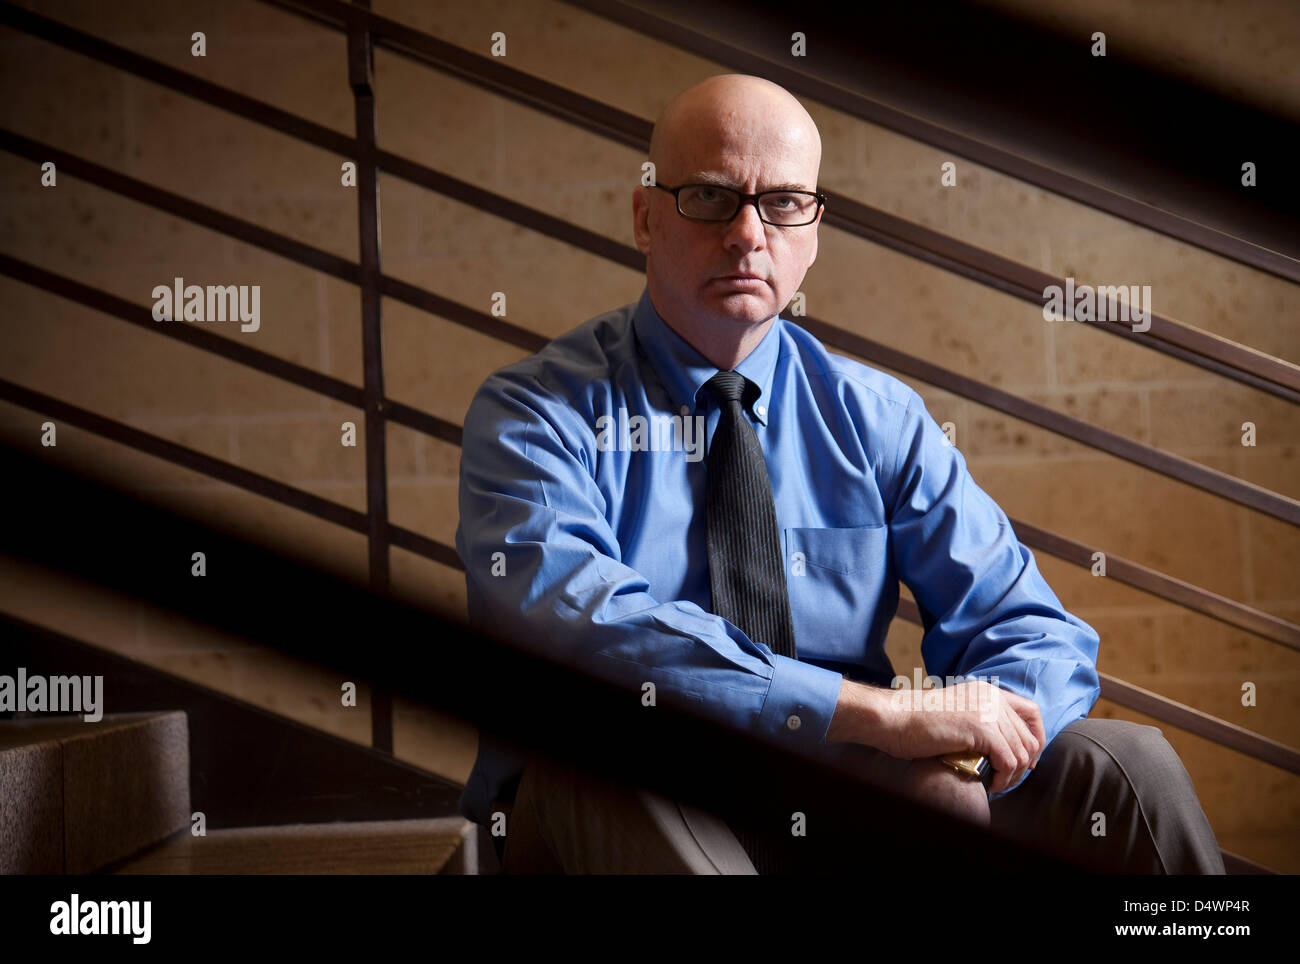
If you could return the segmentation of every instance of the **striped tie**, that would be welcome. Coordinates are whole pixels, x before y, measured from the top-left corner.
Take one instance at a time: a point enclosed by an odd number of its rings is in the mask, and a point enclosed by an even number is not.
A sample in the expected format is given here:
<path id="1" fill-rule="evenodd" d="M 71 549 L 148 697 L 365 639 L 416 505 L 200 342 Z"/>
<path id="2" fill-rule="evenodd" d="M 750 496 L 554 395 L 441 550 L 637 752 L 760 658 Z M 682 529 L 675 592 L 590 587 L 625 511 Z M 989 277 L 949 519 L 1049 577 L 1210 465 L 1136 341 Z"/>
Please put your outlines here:
<path id="1" fill-rule="evenodd" d="M 705 385 L 721 405 L 721 414 L 707 454 L 707 541 L 713 612 L 742 629 L 752 640 L 766 644 L 775 653 L 797 659 L 794 633 L 774 503 L 762 449 L 755 431 L 741 407 L 747 392 L 751 405 L 759 388 L 736 371 L 721 371 Z M 785 872 L 789 865 L 769 842 L 731 824 L 731 828 L 761 875 Z"/>

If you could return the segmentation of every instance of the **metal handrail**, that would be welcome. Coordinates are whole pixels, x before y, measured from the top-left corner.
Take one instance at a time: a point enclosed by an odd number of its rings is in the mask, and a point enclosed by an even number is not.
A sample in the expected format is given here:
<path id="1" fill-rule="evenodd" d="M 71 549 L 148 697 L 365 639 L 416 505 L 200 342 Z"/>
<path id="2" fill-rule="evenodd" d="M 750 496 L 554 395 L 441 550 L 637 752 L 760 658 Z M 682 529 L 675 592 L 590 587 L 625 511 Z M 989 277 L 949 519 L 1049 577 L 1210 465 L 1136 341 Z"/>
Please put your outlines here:
<path id="1" fill-rule="evenodd" d="M 827 345 L 844 350 L 1083 444 L 1292 524 L 1300 526 L 1300 502 L 1186 458 L 1135 441 L 813 317 L 801 316 L 798 322 Z M 53 160 L 61 169 L 97 185 L 350 282 L 359 283 L 358 265 L 293 239 L 110 170 L 69 153 L 0 128 L 0 148 L 33 160 Z M 380 274 L 380 293 L 529 351 L 538 351 L 548 340 L 533 331 L 467 307 L 409 283 Z M 567 242 L 630 267 L 645 268 L 641 252 L 460 181 L 456 192 L 492 213 L 548 234 L 564 225 Z M 402 158 L 408 173 L 422 167 L 424 181 L 447 180 L 447 176 Z M 382 170 L 390 155 L 379 150 L 375 157 Z"/>
<path id="2" fill-rule="evenodd" d="M 366 514 L 227 462 L 13 383 L 0 378 L 0 399 L 53 416 L 67 423 L 284 504 L 361 533 L 369 531 Z M 1300 773 L 1300 751 L 1170 699 L 1101 673 L 1103 697 L 1290 772 Z M 404 528 L 389 525 L 392 544 L 432 560 L 464 571 L 464 565 L 454 548 Z M 898 604 L 897 617 L 924 626 L 915 601 L 903 598 Z"/>
<path id="3" fill-rule="evenodd" d="M 624 145 L 647 150 L 652 122 L 465 50 L 355 5 L 333 0 L 261 0 L 332 28 L 369 31 L 374 44 L 445 72 Z M 355 139 L 28 11 L 0 1 L 0 23 L 4 23 L 307 142 L 351 157 L 359 151 Z M 832 187 L 823 188 L 834 200 L 825 217 L 830 224 L 1041 307 L 1043 290 L 1050 284 L 1063 285 L 1065 281 L 837 193 Z M 1115 335 L 1295 403 L 1300 403 L 1300 366 L 1153 312 L 1146 333 L 1118 323 L 1089 323 L 1089 327 Z M 380 168 L 403 178 L 403 172 L 387 168 L 380 151 Z"/>
<path id="4" fill-rule="evenodd" d="M 159 333 L 355 407 L 364 407 L 364 393 L 353 385 L 192 326 L 157 326 L 150 309 L 14 258 L 0 253 L 0 272 L 153 332 Z M 1294 649 L 1300 649 L 1300 626 L 1115 555 L 1107 554 L 1107 577 Z M 1094 549 L 1050 531 L 1013 518 L 1012 525 L 1022 542 L 1083 568 L 1091 568 Z M 380 409 L 389 420 L 458 446 L 462 440 L 462 428 L 457 424 L 384 397 Z M 0 386 L 29 393 L 22 397 L 54 404 L 65 404 L 0 380 Z M 461 313 L 471 316 L 475 310 L 459 305 Z"/>
<path id="5" fill-rule="evenodd" d="M 563 0 L 571 6 L 582 9 L 670 45 L 741 72 L 766 77 L 795 93 L 867 122 L 972 161 L 1081 204 L 1290 282 L 1300 283 L 1300 260 L 1104 187 L 889 106 L 849 88 L 793 68 L 788 57 L 784 63 L 764 58 L 718 37 L 709 35 L 624 0 Z M 291 4 L 277 1 L 275 5 L 290 9 Z"/>
<path id="6" fill-rule="evenodd" d="M 476 197 L 484 209 L 510 212 L 506 216 L 624 264 L 640 255 L 615 242 L 376 148 L 370 70 L 373 45 L 379 44 L 441 69 L 457 72 L 490 89 L 578 123 L 586 129 L 642 148 L 649 140 L 649 122 L 458 49 L 359 7 L 327 0 L 263 0 L 326 20 L 349 32 L 349 82 L 355 98 L 358 137 L 347 136 L 0 1 L 0 21 L 319 146 L 359 160 L 360 265 L 7 131 L 2 146 L 22 156 L 56 157 L 68 172 L 363 287 L 366 384 L 362 389 L 208 333 L 174 327 L 164 332 L 198 347 L 364 409 L 367 419 L 367 460 L 368 512 L 357 511 L 18 385 L 0 380 L 0 396 L 31 409 L 47 411 L 75 425 L 369 535 L 371 584 L 387 591 L 389 545 L 395 545 L 461 569 L 455 549 L 388 522 L 383 441 L 387 419 L 459 444 L 460 427 L 383 397 L 378 306 L 381 293 L 424 307 L 442 304 L 453 321 L 491 322 L 490 335 L 536 350 L 546 339 L 380 273 L 378 253 L 377 175 L 381 169 L 446 194 Z M 924 247 L 926 259 L 1006 291 L 1014 264 L 996 264 L 987 253 L 907 222 L 887 226 L 889 215 L 842 200 L 857 215 L 843 220 L 898 244 Z M 1265 390 L 1293 399 L 1300 367 L 1224 340 L 1197 340 L 1204 333 L 1165 319 L 1154 338 L 1141 342 L 1166 351 L 1172 344 L 1206 367 L 1242 381 L 1242 352 L 1263 372 Z M 142 323 L 147 309 L 4 255 L 0 260 L 1 271 L 133 322 Z M 1183 607 L 1203 596 L 1201 612 L 1293 647 L 1299 627 L 1181 582 L 1182 599 L 1165 596 Z M 970 398 L 975 385 L 989 393 L 997 390 L 808 318 L 809 327 L 850 342 L 866 358 L 884 351 L 928 370 Z M 1216 472 L 1213 484 L 1261 503 L 1251 506 L 1289 520 L 1299 503 Z M 1272 763 L 1277 751 L 1228 732 L 1230 724 L 1199 713 L 1196 732 Z M 1121 689 L 1120 697 L 1183 720 L 1187 708 L 1143 690 L 1142 700 Z M 1148 576 L 1146 590 L 1160 595 L 1178 581 L 1135 565 Z M 1178 458 L 1121 438 L 1142 457 Z M 1030 403 L 1015 399 L 1021 410 L 1051 421 Z M 383 710 L 391 748 L 391 709 Z M 383 740 L 384 720 L 376 716 L 375 728 Z M 1068 541 L 1046 532 L 1047 540 Z"/>
<path id="7" fill-rule="evenodd" d="M 648 149 L 652 122 L 454 45 L 341 0 L 261 0 L 335 29 L 365 28 L 373 33 L 377 45 L 545 113 L 613 141 L 643 151 Z M 1046 285 L 1063 285 L 1065 281 L 848 197 L 823 184 L 822 189 L 834 199 L 823 220 L 845 230 L 1040 306 Z M 1090 325 L 1294 402 L 1300 402 L 1300 366 L 1152 312 L 1150 329 L 1140 334 L 1121 324 Z M 1273 269 L 1289 264 L 1294 280 L 1300 281 L 1300 263 L 1271 252 Z M 1076 183 L 1065 177 L 1061 186 Z"/>
<path id="8" fill-rule="evenodd" d="M 1300 750 L 1279 742 L 1107 674 L 1099 672 L 1101 697 L 1229 748 L 1293 773 L 1300 774 Z M 908 622 L 925 627 L 914 600 L 902 599 L 899 603 L 896 615 Z"/>

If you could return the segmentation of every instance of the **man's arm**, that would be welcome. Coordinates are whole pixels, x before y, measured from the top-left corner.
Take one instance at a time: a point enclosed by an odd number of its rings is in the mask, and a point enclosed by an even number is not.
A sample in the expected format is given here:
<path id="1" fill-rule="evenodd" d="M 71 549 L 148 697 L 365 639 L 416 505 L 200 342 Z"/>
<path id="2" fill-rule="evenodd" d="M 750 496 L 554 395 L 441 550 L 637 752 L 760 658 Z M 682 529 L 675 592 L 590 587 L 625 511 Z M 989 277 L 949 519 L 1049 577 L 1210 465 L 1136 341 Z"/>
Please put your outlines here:
<path id="1" fill-rule="evenodd" d="M 522 645 L 630 689 L 638 699 L 645 682 L 654 683 L 657 701 L 687 709 L 737 729 L 789 745 L 823 743 L 843 677 L 838 673 L 775 654 L 733 625 L 689 601 L 654 599 L 644 576 L 622 563 L 619 542 L 606 517 L 607 498 L 597 484 L 594 420 L 590 425 L 567 400 L 554 397 L 521 375 L 491 377 L 477 395 L 466 417 L 461 467 L 458 550 L 465 564 L 470 617 L 476 625 L 501 631 Z"/>
<path id="2" fill-rule="evenodd" d="M 826 742 L 853 742 L 873 747 L 900 759 L 926 759 L 957 751 L 972 751 L 988 758 L 995 771 L 989 792 L 997 793 L 1014 785 L 1035 765 L 1047 741 L 1036 703 L 982 681 L 969 681 L 935 691 L 889 690 L 845 679 Z M 958 781 L 968 779 L 950 771 L 939 771 Z"/>
<path id="3" fill-rule="evenodd" d="M 988 679 L 1007 694 L 992 725 L 979 721 L 982 684 L 966 683 L 948 695 L 967 697 L 962 715 L 947 710 L 908 712 L 885 727 L 886 739 L 901 740 L 905 749 L 938 747 L 937 753 L 968 749 L 984 753 L 1005 770 L 1013 753 L 1018 764 L 1011 773 L 999 772 L 990 790 L 995 793 L 1016 785 L 1028 770 L 1020 749 L 1037 742 L 1034 758 L 1069 722 L 1086 716 L 1100 693 L 1095 664 L 1099 641 L 1092 628 L 1066 611 L 1038 571 L 1032 553 L 1017 540 L 1004 513 L 970 476 L 963 459 L 914 395 L 903 420 L 889 490 L 891 543 L 900 577 L 912 590 L 926 628 L 921 654 L 930 675 Z M 852 716 L 863 719 L 866 711 L 857 709 Z"/>

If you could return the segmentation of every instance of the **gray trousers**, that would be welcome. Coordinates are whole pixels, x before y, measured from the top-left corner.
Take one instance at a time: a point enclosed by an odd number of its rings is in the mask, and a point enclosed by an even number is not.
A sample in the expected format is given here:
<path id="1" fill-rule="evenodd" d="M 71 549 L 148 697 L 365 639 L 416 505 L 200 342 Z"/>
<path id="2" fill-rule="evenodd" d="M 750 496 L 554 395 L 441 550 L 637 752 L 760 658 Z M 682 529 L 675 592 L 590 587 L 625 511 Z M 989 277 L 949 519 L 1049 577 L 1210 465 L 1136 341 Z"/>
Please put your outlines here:
<path id="1" fill-rule="evenodd" d="M 1016 789 L 990 802 L 990 825 L 1018 838 L 1058 853 L 1073 853 L 1139 874 L 1224 874 L 1223 858 L 1185 768 L 1158 728 L 1114 720 L 1084 718 L 1065 727 L 1042 754 L 1038 766 Z M 526 764 L 508 820 L 502 871 L 508 874 L 755 874 L 753 863 L 723 819 L 641 788 L 612 784 L 537 756 Z M 863 756 L 878 780 L 900 775 L 909 763 L 868 748 L 838 745 Z"/>

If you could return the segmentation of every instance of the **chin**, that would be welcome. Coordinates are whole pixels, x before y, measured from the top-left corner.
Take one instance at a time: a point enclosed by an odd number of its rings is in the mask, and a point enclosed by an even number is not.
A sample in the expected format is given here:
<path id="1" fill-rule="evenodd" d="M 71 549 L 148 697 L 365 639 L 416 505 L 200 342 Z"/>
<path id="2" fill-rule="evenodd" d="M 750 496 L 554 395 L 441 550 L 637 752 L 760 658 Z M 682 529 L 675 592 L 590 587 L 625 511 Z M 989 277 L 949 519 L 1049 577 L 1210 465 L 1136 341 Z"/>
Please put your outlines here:
<path id="1" fill-rule="evenodd" d="M 716 300 L 718 314 L 740 323 L 754 324 L 767 320 L 777 313 L 778 309 L 774 305 L 771 299 L 747 293 L 731 293 Z"/>

